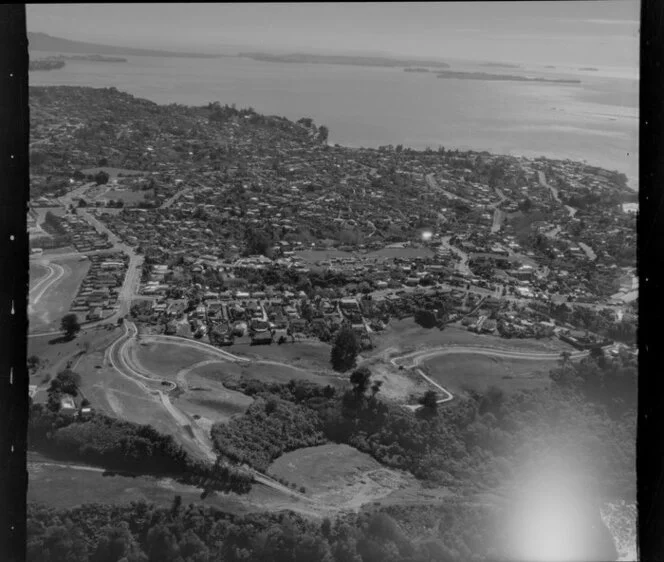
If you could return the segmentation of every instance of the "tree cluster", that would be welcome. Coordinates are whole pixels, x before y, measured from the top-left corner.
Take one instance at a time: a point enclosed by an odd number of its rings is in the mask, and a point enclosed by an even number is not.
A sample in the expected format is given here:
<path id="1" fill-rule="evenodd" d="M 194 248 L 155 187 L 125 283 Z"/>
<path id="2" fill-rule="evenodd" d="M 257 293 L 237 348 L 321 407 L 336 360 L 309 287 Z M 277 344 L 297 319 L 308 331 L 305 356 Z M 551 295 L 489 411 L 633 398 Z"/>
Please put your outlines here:
<path id="1" fill-rule="evenodd" d="M 250 489 L 251 478 L 242 472 L 219 465 L 212 466 L 193 459 L 178 445 L 170 435 L 163 435 L 149 425 L 140 425 L 111 418 L 95 412 L 89 418 L 81 419 L 59 413 L 36 403 L 31 408 L 28 429 L 28 439 L 30 449 L 39 451 L 53 458 L 83 462 L 113 470 L 144 474 L 172 475 L 181 480 L 203 486 L 243 493 Z M 57 385 L 67 384 L 61 380 Z"/>

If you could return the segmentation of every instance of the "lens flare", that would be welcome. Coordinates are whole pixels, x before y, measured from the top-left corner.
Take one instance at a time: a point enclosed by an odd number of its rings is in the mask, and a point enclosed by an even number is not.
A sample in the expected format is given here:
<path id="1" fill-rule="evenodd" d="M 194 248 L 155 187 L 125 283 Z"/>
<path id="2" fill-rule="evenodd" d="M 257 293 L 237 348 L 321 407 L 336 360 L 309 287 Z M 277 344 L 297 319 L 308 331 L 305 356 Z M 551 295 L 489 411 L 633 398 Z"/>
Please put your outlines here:
<path id="1" fill-rule="evenodd" d="M 433 235 L 432 232 L 428 231 L 423 231 L 421 235 L 422 236 L 422 240 L 426 242 L 431 240 Z"/>
<path id="2" fill-rule="evenodd" d="M 508 542 L 512 557 L 517 560 L 544 561 L 562 561 L 597 560 L 606 558 L 593 556 L 599 546 L 595 526 L 592 522 L 592 499 L 577 482 L 574 475 L 560 470 L 539 471 L 526 479 L 515 497 L 508 527 Z"/>

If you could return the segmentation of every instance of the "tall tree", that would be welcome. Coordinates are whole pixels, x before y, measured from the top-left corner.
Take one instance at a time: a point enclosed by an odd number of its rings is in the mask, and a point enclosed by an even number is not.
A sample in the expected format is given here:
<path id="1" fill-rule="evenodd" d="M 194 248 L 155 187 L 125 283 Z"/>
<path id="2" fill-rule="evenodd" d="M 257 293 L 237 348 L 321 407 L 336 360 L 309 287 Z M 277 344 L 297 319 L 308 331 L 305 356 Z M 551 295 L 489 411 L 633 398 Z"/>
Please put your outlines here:
<path id="1" fill-rule="evenodd" d="M 360 343 L 356 335 L 352 329 L 348 327 L 344 327 L 339 332 L 334 342 L 331 352 L 331 363 L 334 369 L 338 371 L 345 371 L 349 369 L 354 365 L 356 358 L 360 351 Z"/>
<path id="2" fill-rule="evenodd" d="M 64 333 L 65 338 L 69 340 L 73 339 L 74 336 L 80 332 L 81 328 L 78 319 L 77 315 L 73 313 L 69 313 L 64 316 L 61 320 L 60 328 Z"/>

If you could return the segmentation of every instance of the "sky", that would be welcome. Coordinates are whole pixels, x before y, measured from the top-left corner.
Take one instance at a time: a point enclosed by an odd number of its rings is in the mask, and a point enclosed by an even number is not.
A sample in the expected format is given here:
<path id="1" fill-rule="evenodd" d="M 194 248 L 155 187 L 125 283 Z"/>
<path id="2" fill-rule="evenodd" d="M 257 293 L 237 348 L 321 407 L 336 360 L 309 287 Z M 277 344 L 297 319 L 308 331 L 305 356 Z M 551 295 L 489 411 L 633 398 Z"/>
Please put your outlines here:
<path id="1" fill-rule="evenodd" d="M 632 68 L 638 68 L 640 4 L 638 0 L 613 0 L 609 1 L 453 2 L 272 3 L 84 4 L 36 4 L 27 6 L 28 29 L 68 39 L 125 46 L 216 53 L 251 49 L 269 52 L 356 53 L 395 55 L 426 58 L 459 59 L 538 64 Z"/>

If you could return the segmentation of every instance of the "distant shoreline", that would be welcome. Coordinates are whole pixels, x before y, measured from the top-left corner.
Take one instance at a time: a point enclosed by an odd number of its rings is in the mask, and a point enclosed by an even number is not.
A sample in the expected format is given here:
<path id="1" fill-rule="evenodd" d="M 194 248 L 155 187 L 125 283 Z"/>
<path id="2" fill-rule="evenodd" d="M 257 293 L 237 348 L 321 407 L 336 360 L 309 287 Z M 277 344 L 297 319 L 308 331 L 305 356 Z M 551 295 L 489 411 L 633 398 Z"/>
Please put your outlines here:
<path id="1" fill-rule="evenodd" d="M 283 55 L 275 55 L 258 52 L 246 52 L 237 54 L 238 57 L 264 62 L 289 63 L 332 64 L 371 67 L 385 67 L 389 68 L 402 67 L 426 66 L 441 69 L 450 68 L 449 64 L 440 61 L 422 60 L 416 60 L 382 57 L 338 55 L 319 55 L 298 53 Z"/>
<path id="2" fill-rule="evenodd" d="M 437 78 L 448 79 L 476 80 L 495 81 L 505 81 L 528 82 L 547 83 L 580 84 L 582 80 L 576 79 L 559 79 L 537 78 L 531 78 L 523 76 L 495 74 L 480 72 L 446 71 L 437 73 Z"/>

